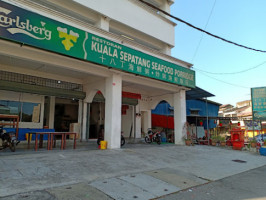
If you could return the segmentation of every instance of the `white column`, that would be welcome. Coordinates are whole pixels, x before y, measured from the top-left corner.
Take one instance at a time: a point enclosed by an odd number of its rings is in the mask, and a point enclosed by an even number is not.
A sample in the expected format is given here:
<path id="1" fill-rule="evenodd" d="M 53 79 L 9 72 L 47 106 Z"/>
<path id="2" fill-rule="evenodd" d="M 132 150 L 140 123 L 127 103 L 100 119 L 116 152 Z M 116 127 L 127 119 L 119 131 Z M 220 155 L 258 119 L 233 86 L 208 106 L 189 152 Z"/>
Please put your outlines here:
<path id="1" fill-rule="evenodd" d="M 83 100 L 79 100 L 79 104 L 78 117 L 79 132 L 79 138 L 81 138 L 82 126 L 81 128 L 83 117 Z"/>
<path id="2" fill-rule="evenodd" d="M 83 114 L 82 110 L 83 106 L 83 101 L 81 100 L 79 100 L 79 104 L 78 117 L 78 123 L 81 124 L 82 122 L 82 112 Z"/>
<path id="3" fill-rule="evenodd" d="M 172 96 L 174 96 L 173 102 L 174 100 L 174 128 L 175 140 L 175 144 L 184 144 L 184 142 L 182 138 L 183 136 L 183 128 L 186 121 L 186 95 L 185 90 L 182 90 L 178 93 L 176 93 Z"/>
<path id="4" fill-rule="evenodd" d="M 49 118 L 49 125 L 48 123 L 49 129 L 54 129 L 54 122 L 55 106 L 55 97 L 53 96 L 52 95 L 49 99 L 49 115 L 48 120 Z"/>
<path id="5" fill-rule="evenodd" d="M 88 103 L 86 102 L 84 102 L 83 105 L 83 119 L 82 126 L 81 139 L 82 141 L 86 141 L 87 137 L 86 139 L 86 133 L 87 119 L 87 107 Z"/>
<path id="6" fill-rule="evenodd" d="M 120 148 L 121 132 L 121 114 L 122 92 L 122 78 L 120 75 L 114 74 L 112 76 L 106 79 L 105 92 L 106 96 L 105 103 L 105 120 L 104 137 L 107 142 L 107 148 L 112 149 Z"/>
<path id="7" fill-rule="evenodd" d="M 152 123 L 151 114 L 151 110 L 148 110 L 147 113 L 147 122 L 148 128 L 152 128 Z"/>
<path id="8" fill-rule="evenodd" d="M 143 130 L 146 134 L 147 133 L 147 129 L 150 128 L 152 128 L 151 119 L 151 110 L 146 110 L 148 111 L 142 112 L 144 113 L 143 120 L 144 121 L 143 126 Z"/>
<path id="9" fill-rule="evenodd" d="M 135 138 L 141 138 L 141 117 L 140 115 L 136 115 L 136 113 L 140 114 L 139 107 L 139 105 L 136 105 L 134 114 L 135 120 Z"/>
<path id="10" fill-rule="evenodd" d="M 43 95 L 41 102 L 41 106 L 40 110 L 41 108 L 40 117 L 40 125 L 43 129 L 44 123 L 43 124 L 44 121 L 44 110 L 45 98 Z"/>

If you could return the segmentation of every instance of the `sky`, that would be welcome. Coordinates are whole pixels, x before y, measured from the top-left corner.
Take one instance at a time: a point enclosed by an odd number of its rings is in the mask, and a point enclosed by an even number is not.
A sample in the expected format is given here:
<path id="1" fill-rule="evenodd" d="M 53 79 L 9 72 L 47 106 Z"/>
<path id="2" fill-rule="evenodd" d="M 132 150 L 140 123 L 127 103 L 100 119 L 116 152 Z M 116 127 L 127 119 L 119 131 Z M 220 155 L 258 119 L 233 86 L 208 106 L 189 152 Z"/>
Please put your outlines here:
<path id="1" fill-rule="evenodd" d="M 266 53 L 257 52 L 242 48 L 212 37 L 190 27 L 173 19 L 172 20 L 178 24 L 175 28 L 175 46 L 172 50 L 172 56 L 189 63 L 193 64 L 193 69 L 196 73 L 196 86 L 216 95 L 207 99 L 222 104 L 229 104 L 236 106 L 237 102 L 243 101 L 251 99 L 250 88 L 261 87 L 266 87 Z M 175 0 L 175 2 L 171 7 L 171 14 L 193 25 L 209 32 L 213 34 L 242 45 L 257 49 L 266 51 L 266 0 Z M 234 73 L 232 74 L 224 74 L 226 73 Z M 246 72 L 240 72 L 247 70 Z"/>

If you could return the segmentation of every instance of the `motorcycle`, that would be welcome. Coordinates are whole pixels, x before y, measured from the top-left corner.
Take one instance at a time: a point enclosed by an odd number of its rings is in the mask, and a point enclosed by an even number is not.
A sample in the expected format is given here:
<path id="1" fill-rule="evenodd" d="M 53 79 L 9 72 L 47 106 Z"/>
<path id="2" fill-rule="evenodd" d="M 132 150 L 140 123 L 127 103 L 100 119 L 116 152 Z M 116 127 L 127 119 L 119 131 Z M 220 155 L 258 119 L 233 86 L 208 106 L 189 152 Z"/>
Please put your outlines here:
<path id="1" fill-rule="evenodd" d="M 8 147 L 9 147 L 12 152 L 15 152 L 16 148 L 16 145 L 21 141 L 18 141 L 16 137 L 14 132 L 7 132 L 2 128 L 4 127 L 0 127 L 0 137 L 2 141 L 2 147 L 1 145 L 0 150 L 4 149 Z"/>
<path id="2" fill-rule="evenodd" d="M 155 132 L 154 132 L 150 129 L 148 129 L 147 134 L 145 137 L 145 141 L 146 143 L 150 143 L 155 142 L 159 145 L 161 144 L 161 135 L 159 131 Z"/>
<path id="3" fill-rule="evenodd" d="M 103 141 L 104 139 L 104 134 L 102 130 L 100 135 L 99 133 L 99 136 L 97 140 L 97 144 L 100 145 L 100 141 Z M 121 132 L 121 145 L 122 147 L 125 143 L 125 139 L 123 135 L 123 132 Z"/>

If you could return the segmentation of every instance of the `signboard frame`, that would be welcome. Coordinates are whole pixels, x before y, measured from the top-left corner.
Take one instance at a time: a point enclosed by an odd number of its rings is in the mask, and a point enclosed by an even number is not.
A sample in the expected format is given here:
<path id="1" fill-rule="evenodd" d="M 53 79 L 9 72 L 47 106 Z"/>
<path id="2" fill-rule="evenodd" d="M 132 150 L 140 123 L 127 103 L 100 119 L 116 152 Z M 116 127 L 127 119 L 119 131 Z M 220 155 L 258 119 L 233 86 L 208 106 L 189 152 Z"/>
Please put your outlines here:
<path id="1" fill-rule="evenodd" d="M 251 88 L 251 94 L 252 108 L 252 112 L 253 120 L 262 120 L 260 121 L 266 120 L 266 87 L 259 87 L 255 88 Z"/>

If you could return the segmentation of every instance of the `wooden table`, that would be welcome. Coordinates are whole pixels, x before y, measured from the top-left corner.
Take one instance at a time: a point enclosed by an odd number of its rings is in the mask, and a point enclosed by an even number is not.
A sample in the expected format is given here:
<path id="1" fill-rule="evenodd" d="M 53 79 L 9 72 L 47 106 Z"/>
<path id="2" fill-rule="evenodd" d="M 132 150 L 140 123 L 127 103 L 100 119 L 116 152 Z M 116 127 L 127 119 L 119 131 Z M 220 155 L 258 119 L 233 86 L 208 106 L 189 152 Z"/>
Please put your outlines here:
<path id="1" fill-rule="evenodd" d="M 51 151 L 54 146 L 55 148 L 56 142 L 55 136 L 60 135 L 61 135 L 61 150 L 65 149 L 64 148 L 64 144 L 65 136 L 64 137 L 65 132 L 51 132 L 50 137 L 50 143 L 51 141 L 50 147 Z"/>
<path id="2" fill-rule="evenodd" d="M 73 132 L 66 132 L 64 136 L 64 150 L 66 147 L 66 136 L 69 135 L 74 135 L 74 138 L 73 149 L 76 149 L 76 141 L 77 133 Z"/>
<path id="3" fill-rule="evenodd" d="M 66 149 L 66 139 L 67 135 L 74 135 L 74 138 L 73 149 L 76 149 L 76 137 L 77 133 L 71 132 L 50 132 L 50 147 L 51 151 L 53 147 L 54 136 L 59 135 L 61 135 L 61 150 Z"/>
<path id="4" fill-rule="evenodd" d="M 39 148 L 42 148 L 43 146 L 43 137 L 46 133 L 48 135 L 47 146 L 47 150 L 51 150 L 53 149 L 53 145 L 54 141 L 56 141 L 54 137 L 57 135 L 60 135 L 61 137 L 61 150 L 66 149 L 66 139 L 67 135 L 74 135 L 73 148 L 74 149 L 76 149 L 76 139 L 77 133 L 71 132 L 29 132 L 28 139 L 28 148 L 30 148 L 30 135 L 35 134 L 35 151 L 39 150 L 38 149 L 38 137 L 40 134 Z"/>
<path id="5" fill-rule="evenodd" d="M 34 134 L 35 136 L 35 146 L 34 148 L 36 152 L 38 149 L 38 137 L 40 134 L 39 148 L 42 148 L 43 146 L 43 136 L 47 134 L 48 135 L 47 144 L 47 150 L 50 150 L 50 132 L 29 132 L 28 135 L 28 150 L 30 147 L 30 136 Z"/>

